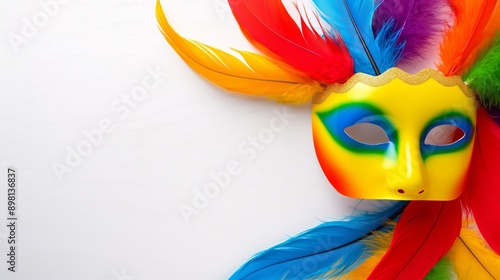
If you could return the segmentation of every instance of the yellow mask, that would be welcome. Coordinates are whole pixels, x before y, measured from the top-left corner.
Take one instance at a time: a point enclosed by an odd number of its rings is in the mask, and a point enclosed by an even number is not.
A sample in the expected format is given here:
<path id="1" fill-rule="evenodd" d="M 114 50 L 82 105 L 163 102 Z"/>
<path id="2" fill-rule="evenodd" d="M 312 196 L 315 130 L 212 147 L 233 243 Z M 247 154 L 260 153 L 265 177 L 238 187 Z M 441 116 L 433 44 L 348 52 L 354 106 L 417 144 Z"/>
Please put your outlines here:
<path id="1" fill-rule="evenodd" d="M 476 120 L 476 108 L 473 94 L 457 76 L 445 77 L 433 70 L 426 69 L 413 76 L 397 68 L 393 68 L 376 77 L 358 73 L 345 84 L 331 86 L 324 95 L 315 98 L 313 108 L 313 134 L 316 152 L 320 164 L 325 174 L 333 186 L 341 193 L 350 197 L 370 199 L 419 200 L 453 200 L 461 194 L 464 187 L 473 145 Z"/>

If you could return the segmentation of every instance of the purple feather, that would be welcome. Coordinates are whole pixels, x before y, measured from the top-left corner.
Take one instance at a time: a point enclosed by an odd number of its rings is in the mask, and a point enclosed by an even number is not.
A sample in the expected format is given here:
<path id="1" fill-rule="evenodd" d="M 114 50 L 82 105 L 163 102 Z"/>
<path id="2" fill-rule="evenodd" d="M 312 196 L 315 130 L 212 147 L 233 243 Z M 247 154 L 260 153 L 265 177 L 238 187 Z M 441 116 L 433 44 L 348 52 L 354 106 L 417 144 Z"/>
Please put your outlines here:
<path id="1" fill-rule="evenodd" d="M 422 57 L 423 53 L 429 45 L 432 40 L 433 36 L 441 32 L 444 26 L 444 22 L 440 15 L 436 10 L 443 10 L 446 6 L 444 0 L 376 0 L 377 7 L 373 19 L 373 29 L 375 34 L 378 34 L 385 22 L 394 19 L 394 28 L 402 30 L 398 40 L 398 44 L 405 43 L 401 62 L 405 62 L 417 57 Z"/>

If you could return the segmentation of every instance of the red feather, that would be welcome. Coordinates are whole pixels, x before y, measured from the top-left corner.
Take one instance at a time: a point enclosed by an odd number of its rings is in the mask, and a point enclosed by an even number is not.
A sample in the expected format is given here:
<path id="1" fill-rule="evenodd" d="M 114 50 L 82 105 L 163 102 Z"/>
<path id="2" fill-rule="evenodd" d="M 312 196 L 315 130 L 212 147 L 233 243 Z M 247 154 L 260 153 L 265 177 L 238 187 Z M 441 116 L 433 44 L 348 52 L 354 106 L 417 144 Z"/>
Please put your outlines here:
<path id="1" fill-rule="evenodd" d="M 334 39 L 328 36 L 322 36 L 308 27 L 303 18 L 300 18 L 301 28 L 293 20 L 280 0 L 255 0 L 251 1 L 241 0 L 229 0 L 232 11 L 242 31 L 256 47 L 308 75 L 312 78 L 327 83 L 340 83 L 344 82 L 353 75 L 353 61 L 346 47 L 339 37 Z"/>
<path id="2" fill-rule="evenodd" d="M 423 279 L 439 260 L 449 251 L 459 234 L 461 229 L 462 217 L 461 206 L 459 200 L 451 201 L 413 201 L 407 206 L 395 228 L 394 232 L 394 236 L 389 249 L 382 259 L 371 273 L 368 279 Z"/>
<path id="3" fill-rule="evenodd" d="M 496 253 L 500 254 L 500 174 L 499 176 L 500 167 L 498 162 L 500 154 L 500 128 L 488 115 L 484 109 L 479 109 L 478 114 L 476 133 L 476 138 L 470 168 L 467 186 L 463 196 L 465 203 L 472 212 L 478 227 L 485 240 Z"/>

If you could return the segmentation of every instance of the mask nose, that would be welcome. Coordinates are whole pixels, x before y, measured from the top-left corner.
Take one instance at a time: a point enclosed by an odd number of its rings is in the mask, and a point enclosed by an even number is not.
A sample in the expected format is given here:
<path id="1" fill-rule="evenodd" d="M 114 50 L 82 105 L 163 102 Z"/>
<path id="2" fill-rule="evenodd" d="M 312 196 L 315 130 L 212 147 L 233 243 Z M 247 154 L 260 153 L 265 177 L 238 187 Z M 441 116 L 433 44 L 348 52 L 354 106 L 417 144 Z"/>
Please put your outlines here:
<path id="1" fill-rule="evenodd" d="M 397 161 L 393 175 L 394 180 L 390 184 L 393 192 L 397 192 L 397 195 L 409 199 L 418 199 L 423 197 L 426 193 L 428 191 L 425 170 L 418 143 L 407 141 L 402 146 L 398 156 Z"/>

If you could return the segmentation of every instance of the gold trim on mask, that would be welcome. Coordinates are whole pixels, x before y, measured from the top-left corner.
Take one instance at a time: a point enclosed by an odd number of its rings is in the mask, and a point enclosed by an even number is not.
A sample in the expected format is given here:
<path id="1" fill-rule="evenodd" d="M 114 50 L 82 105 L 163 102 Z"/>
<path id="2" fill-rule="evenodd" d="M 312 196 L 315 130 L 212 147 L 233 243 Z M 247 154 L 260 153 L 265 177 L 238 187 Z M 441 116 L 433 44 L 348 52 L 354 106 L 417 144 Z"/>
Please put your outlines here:
<path id="1" fill-rule="evenodd" d="M 426 68 L 415 74 L 410 74 L 398 68 L 391 68 L 378 76 L 373 76 L 363 73 L 358 73 L 354 75 L 346 82 L 342 84 L 332 84 L 327 87 L 324 92 L 315 95 L 312 101 L 315 104 L 320 104 L 326 100 L 331 93 L 335 93 L 339 94 L 347 92 L 357 84 L 360 83 L 373 87 L 379 87 L 397 78 L 406 83 L 412 85 L 418 85 L 423 83 L 429 79 L 433 79 L 442 85 L 446 87 L 458 86 L 465 95 L 472 98 L 475 96 L 474 91 L 467 87 L 460 76 L 453 76 L 447 77 L 435 70 L 430 68 Z"/>

